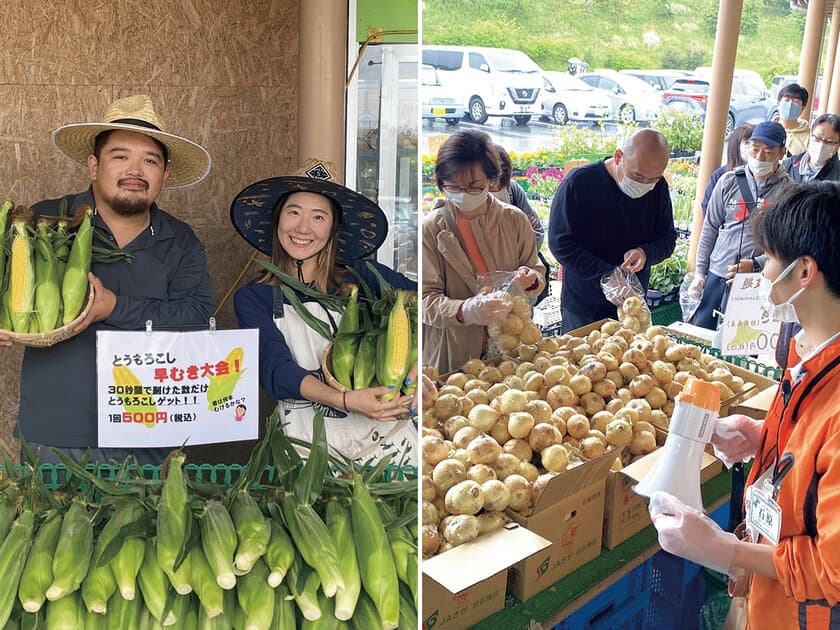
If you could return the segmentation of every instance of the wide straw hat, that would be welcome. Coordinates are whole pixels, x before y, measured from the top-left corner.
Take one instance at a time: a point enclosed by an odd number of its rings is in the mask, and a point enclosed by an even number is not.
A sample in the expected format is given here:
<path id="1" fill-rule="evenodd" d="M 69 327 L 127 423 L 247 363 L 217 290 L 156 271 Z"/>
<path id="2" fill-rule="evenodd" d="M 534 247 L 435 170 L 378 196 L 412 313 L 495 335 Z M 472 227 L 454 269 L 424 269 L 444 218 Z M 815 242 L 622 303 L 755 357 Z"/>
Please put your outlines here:
<path id="1" fill-rule="evenodd" d="M 182 137 L 166 132 L 164 123 L 155 110 L 149 95 L 133 95 L 116 100 L 108 106 L 100 122 L 67 124 L 52 131 L 52 141 L 56 148 L 72 160 L 86 167 L 88 156 L 93 153 L 95 137 L 104 131 L 111 130 L 125 130 L 144 134 L 158 140 L 167 148 L 169 160 L 169 175 L 166 181 L 166 188 L 185 187 L 199 182 L 209 174 L 211 166 L 211 158 L 206 149 L 194 142 Z"/>
<path id="2" fill-rule="evenodd" d="M 246 241 L 265 254 L 271 256 L 274 235 L 273 219 L 278 203 L 290 193 L 299 192 L 311 192 L 321 194 L 335 201 L 341 209 L 339 230 L 336 239 L 338 261 L 346 264 L 373 254 L 383 244 L 388 232 L 387 218 L 381 208 L 368 198 L 337 183 L 335 164 L 311 158 L 291 176 L 275 177 L 253 183 L 240 192 L 231 203 L 230 214 L 233 225 Z"/>

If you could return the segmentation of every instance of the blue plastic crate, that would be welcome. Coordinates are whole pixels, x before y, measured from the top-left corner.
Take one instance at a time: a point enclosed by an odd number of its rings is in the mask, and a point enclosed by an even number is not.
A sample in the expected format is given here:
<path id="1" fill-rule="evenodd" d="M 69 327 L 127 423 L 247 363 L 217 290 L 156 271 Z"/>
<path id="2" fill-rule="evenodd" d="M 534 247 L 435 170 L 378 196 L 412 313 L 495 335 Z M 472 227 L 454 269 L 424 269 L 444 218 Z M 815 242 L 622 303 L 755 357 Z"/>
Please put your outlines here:
<path id="1" fill-rule="evenodd" d="M 678 602 L 685 598 L 686 592 L 698 575 L 702 575 L 702 566 L 662 551 L 653 556 L 650 575 L 651 589 L 652 594 L 670 601 Z"/>
<path id="2" fill-rule="evenodd" d="M 645 630 L 699 630 L 701 626 L 700 618 L 702 610 L 706 600 L 706 573 L 699 569 L 688 582 L 682 585 L 681 596 L 675 599 L 668 599 L 652 589 L 642 625 Z"/>
<path id="3" fill-rule="evenodd" d="M 728 497 L 721 506 L 711 513 L 709 515 L 718 525 L 725 529 L 727 528 L 729 520 L 730 508 Z"/>
<path id="4" fill-rule="evenodd" d="M 650 593 L 650 575 L 651 561 L 649 560 L 623 577 L 558 624 L 554 626 L 554 630 L 640 630 L 644 628 L 643 622 L 649 606 Z"/>

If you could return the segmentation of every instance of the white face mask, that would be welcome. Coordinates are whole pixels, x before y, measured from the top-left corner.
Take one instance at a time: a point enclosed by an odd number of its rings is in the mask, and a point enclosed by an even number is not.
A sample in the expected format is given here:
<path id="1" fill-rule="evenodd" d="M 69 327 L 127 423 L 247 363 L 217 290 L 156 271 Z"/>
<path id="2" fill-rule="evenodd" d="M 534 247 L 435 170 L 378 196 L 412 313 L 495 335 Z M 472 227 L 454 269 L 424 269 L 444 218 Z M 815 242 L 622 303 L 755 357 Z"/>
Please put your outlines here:
<path id="1" fill-rule="evenodd" d="M 763 177 L 772 173 L 776 166 L 777 162 L 768 162 L 759 160 L 750 156 L 748 159 L 748 167 L 755 177 Z"/>
<path id="2" fill-rule="evenodd" d="M 629 177 L 625 173 L 623 178 L 619 183 L 619 188 L 624 194 L 633 199 L 637 199 L 645 195 L 655 187 L 657 182 L 649 183 L 645 183 L 639 182 Z M 622 165 L 622 171 L 624 170 Z"/>
<path id="3" fill-rule="evenodd" d="M 452 193 L 444 191 L 447 200 L 459 210 L 466 213 L 474 211 L 487 201 L 488 191 L 486 187 L 482 192 L 476 193 Z"/>
<path id="4" fill-rule="evenodd" d="M 778 305 L 773 303 L 770 294 L 773 287 L 791 273 L 799 259 L 797 258 L 784 269 L 778 276 L 774 282 L 762 276 L 759 291 L 759 295 L 762 301 L 761 312 L 762 320 L 780 322 L 799 323 L 793 302 L 803 293 L 806 287 L 802 287 L 783 303 Z"/>
<path id="5" fill-rule="evenodd" d="M 824 163 L 832 157 L 837 151 L 837 145 L 829 145 L 823 142 L 811 140 L 808 146 L 808 153 L 810 162 L 815 165 Z"/>

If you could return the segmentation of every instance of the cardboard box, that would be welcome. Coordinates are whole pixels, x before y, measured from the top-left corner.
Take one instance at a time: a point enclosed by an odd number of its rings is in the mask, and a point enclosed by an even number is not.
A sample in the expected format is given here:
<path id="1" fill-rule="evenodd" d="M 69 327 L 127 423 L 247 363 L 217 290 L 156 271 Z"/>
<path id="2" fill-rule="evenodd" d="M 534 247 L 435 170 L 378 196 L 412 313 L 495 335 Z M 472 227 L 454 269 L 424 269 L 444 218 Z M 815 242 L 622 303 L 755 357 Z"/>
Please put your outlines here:
<path id="1" fill-rule="evenodd" d="M 509 571 L 508 586 L 511 593 L 523 602 L 600 554 L 601 548 L 606 476 L 619 451 L 611 450 L 601 457 L 587 462 L 556 476 L 548 483 L 544 492 L 533 508 L 531 515 L 525 517 L 509 510 L 508 515 L 517 523 L 550 540 L 552 544 L 541 552 L 517 563 Z"/>
<path id="2" fill-rule="evenodd" d="M 620 471 L 610 471 L 606 480 L 605 507 L 603 526 L 603 543 L 606 548 L 612 549 L 651 524 L 647 504 L 647 499 L 636 494 L 632 488 L 650 469 L 662 452 L 660 448 Z M 721 472 L 723 468 L 722 463 L 710 453 L 704 453 L 701 466 L 700 481 L 704 483 Z"/>
<path id="3" fill-rule="evenodd" d="M 422 562 L 422 603 L 423 627 L 428 630 L 463 630 L 504 608 L 508 567 L 540 551 L 550 545 L 549 541 L 512 522 L 504 528 L 487 534 Z"/>
<path id="4" fill-rule="evenodd" d="M 740 403 L 730 408 L 732 413 L 743 414 L 755 419 L 763 420 L 765 417 L 774 399 L 778 389 L 778 382 L 749 397 Z"/>

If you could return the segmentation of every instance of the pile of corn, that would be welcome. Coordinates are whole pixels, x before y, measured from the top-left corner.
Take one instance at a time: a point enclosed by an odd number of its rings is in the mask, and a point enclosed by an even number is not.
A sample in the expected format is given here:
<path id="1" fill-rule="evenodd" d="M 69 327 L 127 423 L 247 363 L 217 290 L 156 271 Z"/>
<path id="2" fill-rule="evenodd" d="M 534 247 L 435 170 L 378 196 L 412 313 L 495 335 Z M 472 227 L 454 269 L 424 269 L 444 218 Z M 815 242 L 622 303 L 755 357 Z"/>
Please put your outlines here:
<path id="1" fill-rule="evenodd" d="M 0 628 L 25 628 L 125 630 L 168 627 L 236 630 L 416 628 L 417 562 L 416 531 L 416 481 L 384 481 L 387 459 L 368 469 L 327 456 L 322 414 L 314 417 L 315 435 L 304 463 L 293 444 L 277 430 L 277 417 L 271 418 L 268 434 L 257 446 L 241 477 L 230 487 L 194 483 L 185 473 L 183 452 L 174 451 L 168 460 L 163 484 L 140 478 L 125 464 L 114 480 L 100 479 L 78 462 L 61 457 L 73 475 L 60 491 L 48 492 L 30 466 L 20 476 L 6 479 L 0 498 Z M 277 485 L 256 485 L 265 475 L 271 457 Z"/>
<path id="2" fill-rule="evenodd" d="M 401 290 L 387 291 L 381 300 L 373 301 L 369 295 L 364 299 L 359 299 L 359 286 L 350 285 L 350 296 L 333 343 L 330 369 L 336 380 L 347 389 L 360 389 L 379 386 L 393 386 L 394 391 L 382 397 L 386 400 L 396 397 L 400 392 L 408 394 L 416 392 L 416 379 L 406 386 L 404 382 L 409 371 L 416 364 L 418 351 L 417 302 L 415 293 Z"/>

